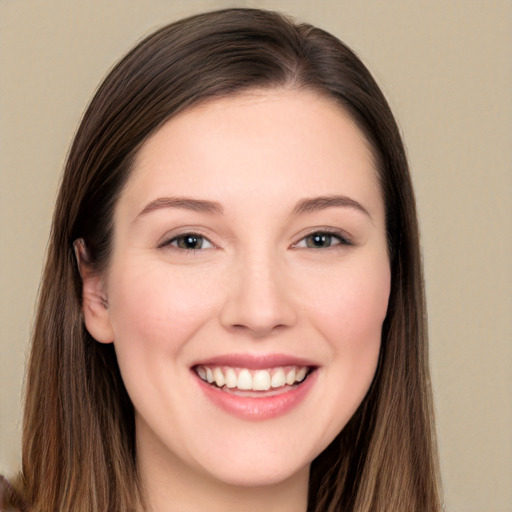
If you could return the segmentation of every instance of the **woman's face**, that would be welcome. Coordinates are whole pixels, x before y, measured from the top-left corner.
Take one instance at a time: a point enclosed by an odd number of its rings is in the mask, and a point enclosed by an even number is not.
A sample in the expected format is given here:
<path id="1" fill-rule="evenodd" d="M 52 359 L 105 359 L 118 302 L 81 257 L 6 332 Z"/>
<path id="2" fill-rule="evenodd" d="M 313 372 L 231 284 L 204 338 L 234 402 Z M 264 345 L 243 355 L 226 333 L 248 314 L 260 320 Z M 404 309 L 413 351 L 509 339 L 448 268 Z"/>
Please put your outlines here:
<path id="1" fill-rule="evenodd" d="M 332 101 L 306 91 L 270 90 L 249 93 L 209 102 L 180 114 L 166 123 L 140 150 L 132 174 L 116 205 L 112 257 L 106 277 L 84 279 L 85 319 L 96 340 L 114 343 L 122 376 L 135 409 L 138 460 L 143 470 L 154 475 L 166 470 L 202 476 L 237 485 L 268 485 L 307 471 L 311 462 L 345 426 L 367 392 L 376 368 L 390 287 L 390 273 L 386 242 L 384 206 L 369 145 L 348 115 Z M 86 298 L 96 293 L 105 297 L 108 307 Z"/>

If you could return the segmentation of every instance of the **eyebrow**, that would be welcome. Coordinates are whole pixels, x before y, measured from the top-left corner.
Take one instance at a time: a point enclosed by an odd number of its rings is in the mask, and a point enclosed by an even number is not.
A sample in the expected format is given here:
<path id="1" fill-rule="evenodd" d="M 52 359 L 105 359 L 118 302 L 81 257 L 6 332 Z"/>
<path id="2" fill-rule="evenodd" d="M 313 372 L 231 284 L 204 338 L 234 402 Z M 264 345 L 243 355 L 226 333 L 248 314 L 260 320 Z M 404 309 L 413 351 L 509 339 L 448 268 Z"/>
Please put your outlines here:
<path id="1" fill-rule="evenodd" d="M 154 200 L 147 204 L 137 216 L 135 220 L 153 211 L 166 208 L 171 208 L 184 209 L 197 212 L 219 214 L 223 214 L 223 207 L 217 202 L 186 197 L 163 197 Z"/>
<path id="2" fill-rule="evenodd" d="M 340 195 L 330 195 L 328 196 L 322 196 L 304 199 L 298 202 L 294 209 L 294 214 L 299 214 L 310 213 L 333 207 L 348 207 L 360 211 L 372 219 L 370 214 L 367 209 L 358 202 L 348 197 Z"/>
<path id="3" fill-rule="evenodd" d="M 223 214 L 223 208 L 218 202 L 187 197 L 162 197 L 152 201 L 145 206 L 135 219 L 136 220 L 150 212 L 161 209 L 170 208 L 184 209 L 197 212 L 216 214 Z M 314 212 L 333 207 L 348 207 L 360 211 L 372 219 L 371 215 L 360 203 L 348 197 L 340 195 L 331 195 L 329 196 L 322 196 L 300 200 L 293 209 L 293 213 L 297 215 Z"/>

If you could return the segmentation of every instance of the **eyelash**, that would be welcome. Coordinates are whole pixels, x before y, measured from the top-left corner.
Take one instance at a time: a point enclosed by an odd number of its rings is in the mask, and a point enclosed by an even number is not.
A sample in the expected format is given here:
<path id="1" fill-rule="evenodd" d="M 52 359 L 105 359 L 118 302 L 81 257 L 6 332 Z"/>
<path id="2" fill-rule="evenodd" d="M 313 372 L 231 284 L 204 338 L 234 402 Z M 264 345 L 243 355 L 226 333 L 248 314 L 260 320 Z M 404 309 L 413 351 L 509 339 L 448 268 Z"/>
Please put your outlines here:
<path id="1" fill-rule="evenodd" d="M 353 243 L 345 234 L 338 231 L 325 229 L 313 231 L 302 238 L 296 243 L 292 244 L 292 248 L 307 249 L 313 249 L 317 250 L 334 248 L 339 245 L 344 246 L 350 246 L 354 245 Z M 189 253 L 193 253 L 207 249 L 213 248 L 216 246 L 207 238 L 199 233 L 191 232 L 187 232 L 171 238 L 158 245 L 158 248 L 170 247 L 175 250 L 182 251 Z M 313 237 L 325 237 L 329 239 L 329 245 L 316 247 L 307 245 L 307 240 Z M 179 247 L 179 241 L 187 239 L 186 238 L 200 240 L 202 245 L 199 248 Z M 331 244 L 332 239 L 336 239 L 338 243 Z M 208 243 L 210 247 L 203 247 L 204 242 Z M 306 245 L 300 245 L 304 242 Z"/>
<path id="2" fill-rule="evenodd" d="M 163 243 L 159 244 L 158 248 L 170 247 L 175 250 L 183 251 L 188 252 L 194 252 L 215 247 L 215 245 L 206 237 L 198 233 L 192 232 L 188 232 L 173 237 L 170 239 L 164 241 Z M 201 240 L 202 242 L 201 247 L 195 248 L 179 247 L 178 242 L 187 238 L 192 239 L 192 238 Z M 202 246 L 205 240 L 210 246 L 205 248 Z"/>
<path id="3" fill-rule="evenodd" d="M 292 246 L 298 248 L 321 250 L 322 249 L 331 249 L 337 246 L 350 246 L 354 245 L 352 241 L 346 235 L 346 234 L 336 230 L 320 229 L 321 230 L 316 230 L 308 234 L 302 238 L 296 243 Z M 306 245 L 304 246 L 298 245 L 304 242 L 307 244 L 307 240 L 314 237 L 325 237 L 330 240 L 335 239 L 339 242 L 331 245 L 325 246 L 314 247 Z"/>

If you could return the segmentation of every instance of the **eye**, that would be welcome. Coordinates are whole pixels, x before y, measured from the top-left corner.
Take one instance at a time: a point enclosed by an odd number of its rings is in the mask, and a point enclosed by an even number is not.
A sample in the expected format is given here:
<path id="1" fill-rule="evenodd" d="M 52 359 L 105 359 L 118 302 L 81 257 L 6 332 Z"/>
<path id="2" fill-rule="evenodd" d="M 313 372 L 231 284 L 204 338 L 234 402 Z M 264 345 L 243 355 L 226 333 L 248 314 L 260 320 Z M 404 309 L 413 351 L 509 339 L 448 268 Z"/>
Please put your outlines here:
<path id="1" fill-rule="evenodd" d="M 334 233 L 325 231 L 318 231 L 308 235 L 298 242 L 294 247 L 303 248 L 321 249 L 328 248 L 338 245 L 352 245 L 352 243 L 345 237 L 338 233 Z"/>
<path id="2" fill-rule="evenodd" d="M 213 244 L 206 238 L 201 235 L 194 233 L 186 233 L 175 237 L 163 243 L 160 247 L 166 246 L 170 246 L 174 247 L 178 249 L 187 250 L 195 250 L 208 249 L 213 247 Z"/>

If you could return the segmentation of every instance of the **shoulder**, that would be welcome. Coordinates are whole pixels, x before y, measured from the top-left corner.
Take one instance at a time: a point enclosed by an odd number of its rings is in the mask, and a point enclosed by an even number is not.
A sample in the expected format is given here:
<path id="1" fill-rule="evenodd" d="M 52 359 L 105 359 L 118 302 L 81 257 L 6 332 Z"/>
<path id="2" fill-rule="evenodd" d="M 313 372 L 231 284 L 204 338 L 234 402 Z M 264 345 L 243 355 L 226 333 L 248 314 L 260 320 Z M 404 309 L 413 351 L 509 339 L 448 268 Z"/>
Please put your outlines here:
<path id="1" fill-rule="evenodd" d="M 2 475 L 0 475 L 0 512 L 24 512 L 25 508 L 23 507 L 21 498 L 17 494 L 7 479 Z"/>

